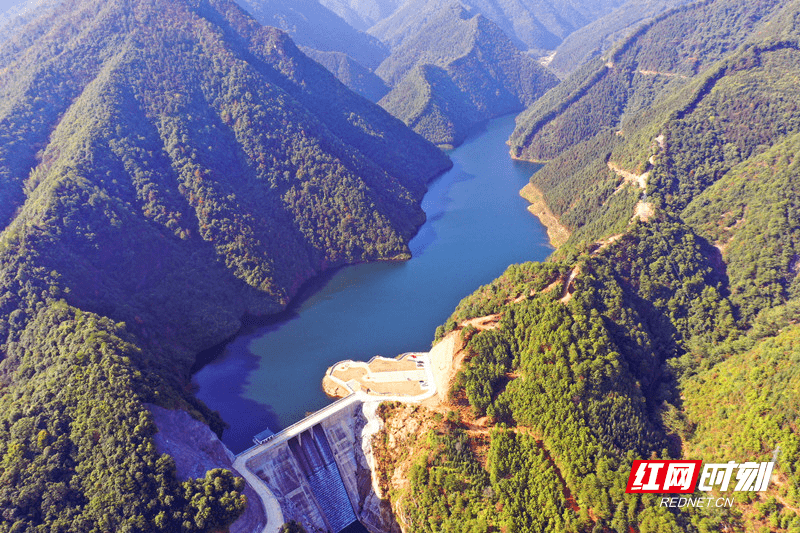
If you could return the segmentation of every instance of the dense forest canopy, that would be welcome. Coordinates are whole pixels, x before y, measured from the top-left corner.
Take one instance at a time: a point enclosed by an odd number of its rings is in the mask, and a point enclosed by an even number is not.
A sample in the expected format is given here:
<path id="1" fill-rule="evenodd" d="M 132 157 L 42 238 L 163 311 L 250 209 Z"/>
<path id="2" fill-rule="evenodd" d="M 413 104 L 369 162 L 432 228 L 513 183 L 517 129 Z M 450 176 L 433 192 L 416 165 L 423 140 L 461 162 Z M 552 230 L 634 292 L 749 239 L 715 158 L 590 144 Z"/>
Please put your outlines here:
<path id="1" fill-rule="evenodd" d="M 553 50 L 568 35 L 577 29 L 609 13 L 624 3 L 622 0 L 603 0 L 592 2 L 576 0 L 535 0 L 508 2 L 499 2 L 488 0 L 472 0 L 461 4 L 493 21 L 521 49 L 534 51 Z M 450 0 L 409 0 L 401 3 L 391 15 L 375 22 L 367 31 L 393 47 L 415 34 L 431 15 L 459 4 Z M 326 0 L 329 4 L 335 0 Z"/>
<path id="2" fill-rule="evenodd" d="M 381 105 L 427 139 L 443 147 L 458 146 L 476 126 L 490 118 L 522 110 L 557 83 L 557 76 L 541 65 L 558 57 L 561 71 L 574 68 L 597 54 L 614 36 L 623 35 L 635 25 L 667 9 L 680 0 L 642 0 L 590 2 L 561 2 L 541 1 L 503 2 L 435 0 L 358 0 L 350 1 L 330 0 L 317 4 L 314 0 L 290 3 L 279 0 L 241 0 L 260 22 L 287 30 L 310 56 L 321 63 L 351 89 Z M 569 43 L 564 39 L 585 26 L 583 36 Z M 347 23 L 369 35 L 348 28 Z"/>
<path id="3" fill-rule="evenodd" d="M 552 57 L 548 58 L 547 66 L 560 77 L 565 78 L 584 63 L 601 55 L 638 28 L 642 24 L 664 12 L 684 4 L 690 3 L 691 0 L 629 0 L 614 10 L 569 34 L 557 47 Z"/>
<path id="4" fill-rule="evenodd" d="M 389 53 L 388 47 L 376 38 L 355 29 L 334 13 L 315 0 L 240 0 L 238 3 L 255 17 L 261 24 L 281 29 L 287 32 L 296 44 L 322 52 L 339 52 L 345 54 L 368 69 L 375 69 Z"/>
<path id="5" fill-rule="evenodd" d="M 459 5 L 451 5 L 433 14 L 419 30 L 394 49 L 376 71 L 393 89 L 378 103 L 429 140 L 440 145 L 458 145 L 475 126 L 487 119 L 523 109 L 557 83 L 556 77 L 530 58 L 521 53 L 497 25 L 482 15 L 471 12 Z"/>

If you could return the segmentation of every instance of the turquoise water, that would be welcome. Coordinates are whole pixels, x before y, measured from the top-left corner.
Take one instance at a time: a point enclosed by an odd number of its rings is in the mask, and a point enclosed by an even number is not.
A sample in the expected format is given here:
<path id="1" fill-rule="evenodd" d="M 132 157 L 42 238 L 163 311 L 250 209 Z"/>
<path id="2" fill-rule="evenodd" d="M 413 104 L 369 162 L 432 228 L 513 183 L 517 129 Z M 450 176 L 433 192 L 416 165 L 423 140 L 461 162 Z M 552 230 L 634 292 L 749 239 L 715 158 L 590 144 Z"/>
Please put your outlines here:
<path id="1" fill-rule="evenodd" d="M 277 431 L 330 402 L 320 386 L 327 367 L 343 359 L 366 360 L 377 354 L 391 357 L 407 351 L 428 351 L 436 327 L 444 322 L 462 298 L 500 275 L 509 264 L 544 259 L 552 250 L 548 243 L 545 228 L 526 209 L 528 203 L 517 194 L 539 166 L 510 160 L 505 142 L 514 127 L 513 115 L 493 120 L 450 154 L 455 167 L 432 182 L 422 204 L 428 219 L 410 245 L 414 257 L 405 263 L 376 263 L 345 267 L 310 284 L 286 313 L 273 323 L 236 337 L 225 349 L 223 355 L 196 373 L 197 396 L 232 426 L 224 432 L 223 441 L 236 453 L 250 446 L 252 436 L 266 428 Z"/>

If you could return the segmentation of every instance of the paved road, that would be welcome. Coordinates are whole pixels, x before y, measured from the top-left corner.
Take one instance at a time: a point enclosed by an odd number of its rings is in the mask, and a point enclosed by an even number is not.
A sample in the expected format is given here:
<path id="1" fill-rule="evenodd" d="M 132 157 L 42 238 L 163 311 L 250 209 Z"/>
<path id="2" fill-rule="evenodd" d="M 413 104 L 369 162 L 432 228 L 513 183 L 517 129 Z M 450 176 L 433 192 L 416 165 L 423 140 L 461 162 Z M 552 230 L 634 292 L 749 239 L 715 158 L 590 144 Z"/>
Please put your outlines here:
<path id="1" fill-rule="evenodd" d="M 257 494 L 261 500 L 266 516 L 267 521 L 261 533 L 279 533 L 280 528 L 284 523 L 284 518 L 280 505 L 278 501 L 263 481 L 247 468 L 246 463 L 253 456 L 260 452 L 258 448 L 254 447 L 237 456 L 233 464 L 234 468 L 242 475 L 248 484 Z"/>

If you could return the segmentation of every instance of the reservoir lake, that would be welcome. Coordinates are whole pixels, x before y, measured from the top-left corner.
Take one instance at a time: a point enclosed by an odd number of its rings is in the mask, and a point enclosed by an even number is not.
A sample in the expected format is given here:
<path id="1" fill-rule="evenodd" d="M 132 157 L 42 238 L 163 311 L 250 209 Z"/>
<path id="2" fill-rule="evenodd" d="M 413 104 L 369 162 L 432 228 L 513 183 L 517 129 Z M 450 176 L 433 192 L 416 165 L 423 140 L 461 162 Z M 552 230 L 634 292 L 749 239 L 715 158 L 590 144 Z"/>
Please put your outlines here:
<path id="1" fill-rule="evenodd" d="M 194 375 L 197 396 L 229 424 L 222 441 L 237 454 L 252 445 L 252 436 L 268 428 L 276 432 L 333 401 L 322 392 L 321 381 L 328 367 L 344 359 L 367 360 L 376 355 L 392 357 L 405 352 L 429 350 L 437 326 L 444 323 L 460 300 L 503 273 L 509 264 L 542 260 L 552 252 L 544 226 L 526 210 L 528 203 L 517 194 L 540 165 L 510 160 L 506 141 L 514 128 L 514 116 L 507 116 L 490 121 L 449 154 L 455 166 L 432 182 L 422 204 L 428 219 L 410 243 L 413 258 L 406 262 L 381 262 L 344 267 L 310 282 L 285 312 L 259 327 L 247 329 L 226 345 L 221 355 Z"/>

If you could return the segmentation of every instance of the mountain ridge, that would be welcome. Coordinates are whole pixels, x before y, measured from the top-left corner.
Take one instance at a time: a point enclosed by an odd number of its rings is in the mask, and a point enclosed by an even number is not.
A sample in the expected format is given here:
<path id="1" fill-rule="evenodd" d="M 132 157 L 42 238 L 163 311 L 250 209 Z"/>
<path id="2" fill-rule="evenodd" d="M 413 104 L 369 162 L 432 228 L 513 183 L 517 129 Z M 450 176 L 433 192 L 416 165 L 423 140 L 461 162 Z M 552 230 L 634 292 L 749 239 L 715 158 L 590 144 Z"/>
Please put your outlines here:
<path id="1" fill-rule="evenodd" d="M 378 103 L 411 126 L 419 133 L 439 145 L 451 146 L 461 143 L 470 130 L 482 121 L 518 110 L 534 100 L 557 82 L 556 78 L 530 58 L 522 54 L 496 25 L 481 14 L 469 11 L 457 4 L 452 5 L 433 16 L 414 37 L 410 37 L 387 58 L 376 71 L 394 88 Z"/>
<path id="2" fill-rule="evenodd" d="M 249 12 L 263 25 L 276 27 L 287 32 L 298 45 L 325 52 L 343 52 L 367 68 L 374 69 L 390 53 L 385 45 L 375 38 L 352 27 L 337 15 L 318 2 L 311 0 L 286 1 L 282 0 L 240 0 L 240 5 Z"/>
<path id="3" fill-rule="evenodd" d="M 494 22 L 520 49 L 541 51 L 554 49 L 568 34 L 624 3 L 618 0 L 609 0 L 588 5 L 582 2 L 554 2 L 543 0 L 520 2 L 496 2 L 484 0 L 476 0 L 465 4 L 472 10 L 485 16 Z M 393 48 L 418 31 L 420 27 L 427 23 L 431 15 L 447 5 L 451 4 L 453 0 L 412 0 L 403 4 L 390 15 L 376 22 L 367 31 L 388 44 Z"/>
<path id="4" fill-rule="evenodd" d="M 324 52 L 308 48 L 302 48 L 304 53 L 322 65 L 333 74 L 350 89 L 373 102 L 379 101 L 390 90 L 384 81 L 371 71 L 342 52 Z"/>
<path id="5" fill-rule="evenodd" d="M 408 257 L 408 241 L 425 218 L 419 204 L 429 180 L 452 164 L 445 155 L 376 105 L 349 91 L 321 66 L 304 55 L 283 31 L 263 27 L 229 0 L 119 0 L 91 2 L 68 0 L 52 10 L 41 11 L 0 52 L 0 186 L 0 287 L 0 405 L 1 505 L 3 524 L 24 530 L 46 527 L 53 531 L 212 531 L 225 527 L 244 510 L 243 485 L 228 472 L 213 470 L 204 479 L 179 482 L 172 459 L 155 451 L 152 436 L 157 431 L 146 403 L 184 409 L 220 434 L 225 424 L 192 395 L 187 385 L 197 352 L 235 334 L 245 313 L 264 315 L 282 310 L 304 281 L 326 269 L 359 261 Z"/>

